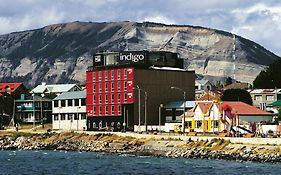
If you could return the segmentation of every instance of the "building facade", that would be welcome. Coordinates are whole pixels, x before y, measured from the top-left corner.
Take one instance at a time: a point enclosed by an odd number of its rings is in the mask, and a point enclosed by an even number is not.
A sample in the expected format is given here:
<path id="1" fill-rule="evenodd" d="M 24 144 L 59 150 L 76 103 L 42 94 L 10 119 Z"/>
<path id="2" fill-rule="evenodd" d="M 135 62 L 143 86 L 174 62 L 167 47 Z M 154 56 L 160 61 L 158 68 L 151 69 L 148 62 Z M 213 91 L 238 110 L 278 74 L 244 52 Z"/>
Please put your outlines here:
<path id="1" fill-rule="evenodd" d="M 182 69 L 182 64 L 172 56 L 175 54 L 164 52 L 159 52 L 157 58 L 157 52 L 153 52 L 151 57 L 150 52 L 145 51 L 143 52 L 132 52 L 112 53 L 98 54 L 94 56 L 93 65 L 86 74 L 87 108 L 86 106 L 87 116 L 87 130 L 100 130 L 103 128 L 114 128 L 115 130 L 128 129 L 133 130 L 134 125 L 155 125 L 159 124 L 159 105 L 174 100 L 183 100 L 182 92 L 171 90 L 171 86 L 176 86 L 186 91 L 187 93 L 186 99 L 194 100 L 194 71 L 186 71 Z M 174 65 L 174 69 L 163 67 L 155 67 L 152 65 L 170 65 Z M 160 116 L 162 126 L 165 122 L 165 118 Z"/>
<path id="2" fill-rule="evenodd" d="M 267 106 L 275 101 L 276 101 L 281 99 L 281 89 L 255 89 L 253 90 L 250 91 L 251 98 L 252 96 L 253 106 L 254 106 L 263 110 L 267 110 Z"/>
<path id="3" fill-rule="evenodd" d="M 75 91 L 73 92 L 67 92 L 63 93 L 54 99 L 53 98 L 52 109 L 53 116 L 52 119 L 52 127 L 53 129 L 62 130 L 85 130 L 86 128 L 86 92 L 84 91 Z"/>
<path id="4" fill-rule="evenodd" d="M 46 98 L 47 97 L 35 96 L 28 96 L 22 95 L 20 99 L 16 100 L 15 101 L 15 105 L 16 109 L 15 110 L 16 115 L 15 122 L 24 123 L 40 123 L 42 124 L 51 122 L 52 110 L 52 99 Z"/>

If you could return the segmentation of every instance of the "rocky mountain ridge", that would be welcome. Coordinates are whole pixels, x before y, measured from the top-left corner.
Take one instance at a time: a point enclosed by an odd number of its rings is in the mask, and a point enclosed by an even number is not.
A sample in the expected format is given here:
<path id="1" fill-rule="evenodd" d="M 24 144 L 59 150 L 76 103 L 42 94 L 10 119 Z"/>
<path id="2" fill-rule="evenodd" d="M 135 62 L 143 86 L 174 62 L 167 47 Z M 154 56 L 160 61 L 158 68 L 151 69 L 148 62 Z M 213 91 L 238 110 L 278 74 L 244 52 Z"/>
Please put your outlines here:
<path id="1" fill-rule="evenodd" d="M 252 82 L 258 73 L 273 61 L 280 58 L 258 44 L 236 35 L 222 31 L 200 27 L 183 25 L 168 25 L 146 22 L 142 23 L 130 22 L 116 22 L 104 23 L 82 22 L 67 23 L 51 25 L 38 29 L 7 34 L 0 36 L 0 81 L 23 81 L 27 87 L 32 87 L 43 81 L 49 83 L 56 83 L 85 82 L 85 76 L 86 68 L 92 64 L 92 56 L 95 52 L 106 51 L 141 50 L 160 50 L 177 52 L 180 58 L 185 59 L 185 67 L 189 70 L 195 70 L 197 74 L 201 74 L 208 77 L 231 77 L 243 82 Z"/>

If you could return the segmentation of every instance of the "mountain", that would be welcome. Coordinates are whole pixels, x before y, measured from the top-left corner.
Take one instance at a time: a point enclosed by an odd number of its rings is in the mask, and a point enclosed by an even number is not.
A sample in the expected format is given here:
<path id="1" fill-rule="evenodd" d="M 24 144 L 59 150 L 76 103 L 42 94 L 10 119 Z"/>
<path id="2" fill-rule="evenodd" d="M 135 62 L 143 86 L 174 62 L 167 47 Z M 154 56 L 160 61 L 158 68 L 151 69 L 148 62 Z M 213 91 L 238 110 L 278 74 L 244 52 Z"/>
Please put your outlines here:
<path id="1" fill-rule="evenodd" d="M 24 82 L 26 86 L 31 87 L 43 82 L 52 83 L 61 83 L 84 82 L 86 68 L 92 64 L 92 56 L 95 52 L 104 51 L 144 50 L 161 50 L 177 52 L 180 58 L 185 59 L 185 67 L 190 70 L 195 70 L 197 74 L 201 74 L 208 77 L 232 77 L 243 82 L 252 82 L 259 72 L 279 57 L 264 48 L 258 44 L 236 35 L 223 31 L 195 26 L 181 25 L 168 25 L 146 22 L 142 23 L 130 22 L 116 22 L 104 23 L 82 22 L 67 23 L 51 25 L 38 29 L 7 34 L 0 36 L 0 81 L 19 81 Z"/>

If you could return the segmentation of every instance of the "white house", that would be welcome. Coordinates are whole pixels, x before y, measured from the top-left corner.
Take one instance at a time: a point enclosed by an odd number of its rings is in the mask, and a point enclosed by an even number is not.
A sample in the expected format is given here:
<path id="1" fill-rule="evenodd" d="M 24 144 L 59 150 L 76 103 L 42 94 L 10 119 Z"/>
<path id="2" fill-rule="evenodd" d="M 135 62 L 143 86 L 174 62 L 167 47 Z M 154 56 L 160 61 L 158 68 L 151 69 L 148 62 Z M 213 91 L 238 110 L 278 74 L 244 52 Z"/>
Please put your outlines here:
<path id="1" fill-rule="evenodd" d="M 53 99 L 52 106 L 53 108 L 52 112 L 53 114 L 52 119 L 53 125 L 53 129 L 64 130 L 86 130 L 86 92 L 84 91 L 75 91 L 71 92 L 65 92 Z"/>

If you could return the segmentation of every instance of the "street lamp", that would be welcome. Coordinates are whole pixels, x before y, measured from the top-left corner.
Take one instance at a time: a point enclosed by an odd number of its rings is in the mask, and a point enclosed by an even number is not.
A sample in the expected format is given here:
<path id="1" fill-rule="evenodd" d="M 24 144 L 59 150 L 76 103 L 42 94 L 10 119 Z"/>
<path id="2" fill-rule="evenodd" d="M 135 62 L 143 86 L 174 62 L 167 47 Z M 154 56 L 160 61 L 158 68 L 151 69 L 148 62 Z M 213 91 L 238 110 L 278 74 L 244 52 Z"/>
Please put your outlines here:
<path id="1" fill-rule="evenodd" d="M 147 91 L 146 91 L 142 89 L 137 85 L 136 87 L 138 90 L 138 104 L 139 102 L 138 106 L 139 120 L 139 131 L 140 129 L 140 121 L 141 123 L 140 116 L 140 110 L 141 112 L 140 107 L 140 92 L 143 91 L 145 95 L 145 105 L 144 103 L 145 107 L 145 113 L 144 115 L 145 119 L 144 124 L 145 122 L 145 130 L 147 133 L 147 100 L 148 94 L 147 96 Z"/>
<path id="2" fill-rule="evenodd" d="M 77 109 L 77 118 L 76 116 L 77 122 L 77 132 L 79 128 L 78 127 L 79 114 L 79 109 L 82 107 L 78 106 Z"/>
<path id="3" fill-rule="evenodd" d="M 35 100 L 34 96 L 35 96 L 34 92 L 32 92 L 33 102 L 33 129 L 35 126 Z"/>
<path id="4" fill-rule="evenodd" d="M 183 116 L 184 116 L 183 121 L 183 133 L 185 133 L 185 115 L 186 101 L 186 91 L 183 90 L 183 89 L 176 87 L 172 86 L 171 89 L 179 90 L 179 91 L 183 92 L 184 105 L 184 109 L 183 113 L 184 111 Z"/>
<path id="5" fill-rule="evenodd" d="M 42 128 L 44 128 L 44 123 L 43 110 L 43 102 L 42 101 L 45 95 L 45 94 L 42 93 L 41 96 L 42 97 L 41 100 L 41 120 Z"/>

